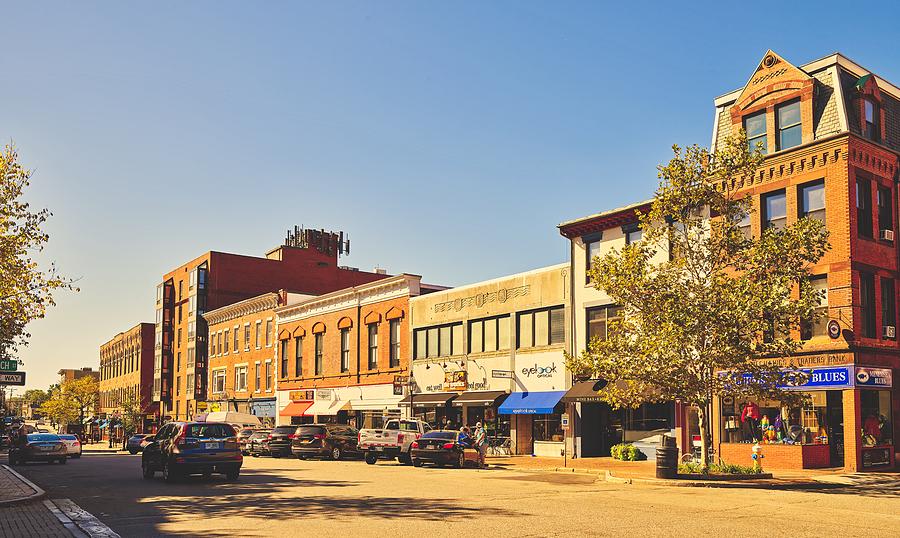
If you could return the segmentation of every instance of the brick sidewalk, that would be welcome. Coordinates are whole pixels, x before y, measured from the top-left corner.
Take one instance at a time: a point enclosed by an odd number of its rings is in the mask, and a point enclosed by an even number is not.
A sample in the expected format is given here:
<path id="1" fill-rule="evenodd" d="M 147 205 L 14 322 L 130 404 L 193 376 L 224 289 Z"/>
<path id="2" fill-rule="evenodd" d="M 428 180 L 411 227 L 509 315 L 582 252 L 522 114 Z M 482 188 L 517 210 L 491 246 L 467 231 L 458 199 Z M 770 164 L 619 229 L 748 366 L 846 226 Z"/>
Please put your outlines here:
<path id="1" fill-rule="evenodd" d="M 17 473 L 5 465 L 0 465 L 0 505 L 43 495 L 43 491 L 38 489 L 28 482 L 23 480 Z"/>
<path id="2" fill-rule="evenodd" d="M 58 537 L 70 538 L 74 536 L 66 528 L 50 511 L 40 500 L 15 505 L 0 507 L 0 538 L 19 538 L 27 536 Z"/>

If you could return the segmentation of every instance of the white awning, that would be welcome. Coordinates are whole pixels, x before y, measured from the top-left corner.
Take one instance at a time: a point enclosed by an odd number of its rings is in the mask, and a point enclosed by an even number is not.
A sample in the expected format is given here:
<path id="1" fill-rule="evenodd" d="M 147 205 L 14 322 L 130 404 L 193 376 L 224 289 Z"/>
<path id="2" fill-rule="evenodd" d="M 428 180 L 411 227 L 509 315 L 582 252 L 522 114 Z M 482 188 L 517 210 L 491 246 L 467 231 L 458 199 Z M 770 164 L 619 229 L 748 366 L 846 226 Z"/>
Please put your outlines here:
<path id="1" fill-rule="evenodd" d="M 370 399 L 350 400 L 349 402 L 351 410 L 373 410 L 378 411 L 386 409 L 399 409 L 400 405 L 400 397 L 392 399 Z"/>
<path id="2" fill-rule="evenodd" d="M 338 400 L 317 400 L 305 411 L 305 415 L 336 415 L 339 411 L 344 410 L 348 407 L 350 401 Z"/>

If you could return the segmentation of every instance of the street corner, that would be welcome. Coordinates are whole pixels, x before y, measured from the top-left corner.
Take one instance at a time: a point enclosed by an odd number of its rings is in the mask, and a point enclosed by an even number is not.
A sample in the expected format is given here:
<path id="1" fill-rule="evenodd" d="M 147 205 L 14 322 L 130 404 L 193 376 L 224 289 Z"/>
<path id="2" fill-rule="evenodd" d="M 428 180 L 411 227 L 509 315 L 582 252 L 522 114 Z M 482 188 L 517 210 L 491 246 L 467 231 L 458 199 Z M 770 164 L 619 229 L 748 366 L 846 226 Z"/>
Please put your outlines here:
<path id="1" fill-rule="evenodd" d="M 0 507 L 32 501 L 42 498 L 45 494 L 44 490 L 10 467 L 4 464 L 0 464 Z"/>

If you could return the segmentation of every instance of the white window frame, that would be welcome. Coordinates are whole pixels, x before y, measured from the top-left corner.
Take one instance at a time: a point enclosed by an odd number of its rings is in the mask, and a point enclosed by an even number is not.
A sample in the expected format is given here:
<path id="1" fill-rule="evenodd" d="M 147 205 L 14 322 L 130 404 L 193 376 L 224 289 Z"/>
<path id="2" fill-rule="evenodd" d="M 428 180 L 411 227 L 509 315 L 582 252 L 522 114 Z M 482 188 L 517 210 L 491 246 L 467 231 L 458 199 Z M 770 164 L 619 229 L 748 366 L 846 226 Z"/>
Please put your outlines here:
<path id="1" fill-rule="evenodd" d="M 245 363 L 234 364 L 235 380 L 235 392 L 248 392 L 247 386 L 248 376 L 249 372 L 248 363 Z M 244 376 L 242 387 L 238 385 L 238 374 L 242 369 Z"/>

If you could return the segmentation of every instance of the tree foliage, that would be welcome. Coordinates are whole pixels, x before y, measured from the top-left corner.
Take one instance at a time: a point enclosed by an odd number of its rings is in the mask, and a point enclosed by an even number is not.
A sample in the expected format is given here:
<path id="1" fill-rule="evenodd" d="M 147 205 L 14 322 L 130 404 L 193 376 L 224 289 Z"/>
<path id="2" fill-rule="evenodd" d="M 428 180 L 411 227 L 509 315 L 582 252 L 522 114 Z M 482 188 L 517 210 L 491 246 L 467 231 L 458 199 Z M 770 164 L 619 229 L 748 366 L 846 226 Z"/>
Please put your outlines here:
<path id="1" fill-rule="evenodd" d="M 65 424 L 74 422 L 78 419 L 79 415 L 78 409 L 74 401 L 67 397 L 59 390 L 54 390 L 46 401 L 41 404 L 39 411 L 43 417 L 48 418 L 53 424 Z"/>
<path id="2" fill-rule="evenodd" d="M 94 413 L 99 402 L 99 382 L 92 376 L 87 375 L 76 379 L 67 381 L 61 384 L 60 391 L 62 395 L 72 401 L 78 412 L 79 423 L 83 425 L 87 416 Z"/>
<path id="3" fill-rule="evenodd" d="M 12 356 L 21 346 L 27 345 L 29 335 L 25 326 L 31 321 L 44 317 L 48 307 L 55 305 L 53 292 L 60 289 L 69 289 L 77 291 L 72 280 L 60 275 L 53 263 L 43 270 L 34 256 L 42 251 L 50 236 L 42 228 L 51 214 L 47 209 L 33 210 L 23 198 L 26 190 L 30 183 L 31 173 L 18 162 L 18 156 L 14 146 L 7 145 L 0 155 L 0 357 Z"/>
<path id="4" fill-rule="evenodd" d="M 753 177 L 764 157 L 750 150 L 743 135 L 729 139 L 722 149 L 713 154 L 697 146 L 674 148 L 673 160 L 659 168 L 660 184 L 648 212 L 639 216 L 643 239 L 594 259 L 589 274 L 596 287 L 625 309 L 624 319 L 611 323 L 606 340 L 594 339 L 583 354 L 567 358 L 568 367 L 577 374 L 614 380 L 599 395 L 615 407 L 634 406 L 644 402 L 680 400 L 698 407 L 700 413 L 704 455 L 709 437 L 706 409 L 714 395 L 730 394 L 793 401 L 799 394 L 784 390 L 785 373 L 782 368 L 757 359 L 794 354 L 802 344 L 794 335 L 803 320 L 812 320 L 821 297 L 809 286 L 808 270 L 829 248 L 823 223 L 806 217 L 784 228 L 771 227 L 755 238 L 745 237 L 739 223 L 753 211 L 747 198 L 735 193 L 745 179 Z"/>

